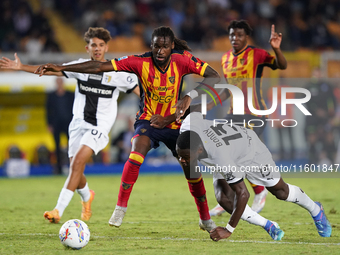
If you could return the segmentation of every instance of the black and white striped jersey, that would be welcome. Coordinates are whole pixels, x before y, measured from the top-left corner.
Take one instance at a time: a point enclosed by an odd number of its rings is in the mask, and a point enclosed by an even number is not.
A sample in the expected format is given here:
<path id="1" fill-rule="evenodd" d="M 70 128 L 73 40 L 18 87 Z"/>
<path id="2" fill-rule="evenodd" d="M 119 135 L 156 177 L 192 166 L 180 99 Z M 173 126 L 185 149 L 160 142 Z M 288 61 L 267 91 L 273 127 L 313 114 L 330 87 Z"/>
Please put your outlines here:
<path id="1" fill-rule="evenodd" d="M 66 71 L 62 73 L 68 78 L 75 78 L 77 81 L 77 86 L 75 90 L 75 97 L 73 107 L 73 118 L 82 119 L 86 122 L 98 127 L 105 132 L 109 132 L 116 118 L 117 112 L 117 100 L 120 92 L 130 93 L 138 84 L 138 79 L 136 75 L 132 73 L 122 72 L 104 72 L 96 74 L 91 74 L 71 72 Z M 62 64 L 67 65 L 80 63 L 92 60 L 90 59 L 81 59 L 74 61 Z"/>

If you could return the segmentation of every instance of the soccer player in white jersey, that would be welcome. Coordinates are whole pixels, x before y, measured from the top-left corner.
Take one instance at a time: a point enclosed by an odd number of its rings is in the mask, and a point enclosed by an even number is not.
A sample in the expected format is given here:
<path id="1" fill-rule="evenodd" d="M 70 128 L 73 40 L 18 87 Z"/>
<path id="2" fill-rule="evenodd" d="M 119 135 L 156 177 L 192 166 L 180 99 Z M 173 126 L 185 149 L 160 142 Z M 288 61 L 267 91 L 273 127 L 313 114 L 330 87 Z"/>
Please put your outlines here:
<path id="1" fill-rule="evenodd" d="M 87 221 L 92 215 L 91 204 L 95 194 L 93 190 L 90 190 L 84 173 L 86 163 L 94 153 L 96 154 L 100 151 L 105 148 L 109 141 L 108 134 L 115 120 L 117 113 L 117 100 L 120 92 L 133 92 L 139 96 L 138 77 L 134 74 L 123 72 L 108 72 L 96 74 L 88 74 L 68 72 L 50 72 L 49 75 L 65 76 L 68 78 L 75 78 L 78 82 L 75 92 L 75 98 L 73 106 L 73 118 L 69 127 L 69 148 L 70 168 L 69 175 L 60 193 L 56 207 L 51 211 L 46 211 L 43 216 L 52 223 L 58 223 L 62 215 L 72 198 L 75 190 L 80 194 L 82 202 L 82 210 L 81 219 Z M 103 28 L 91 28 L 91 26 L 85 34 L 84 38 L 87 44 L 85 48 L 91 59 L 80 59 L 63 65 L 85 62 L 91 60 L 106 62 L 105 55 L 108 49 L 108 41 L 111 39 L 109 31 Z M 18 70 L 34 73 L 38 66 L 28 65 L 22 64 L 16 53 L 14 61 L 4 57 L 0 61 L 0 67 L 9 69 Z"/>
<path id="2" fill-rule="evenodd" d="M 276 198 L 297 204 L 306 209 L 312 216 L 318 232 L 321 237 L 331 237 L 332 228 L 326 216 L 321 203 L 312 201 L 299 187 L 284 182 L 280 175 L 280 172 L 275 170 L 275 164 L 269 151 L 266 146 L 262 143 L 254 131 L 240 126 L 214 123 L 214 121 L 204 120 L 201 113 L 196 112 L 188 115 L 182 123 L 176 149 L 181 163 L 184 167 L 188 167 L 194 172 L 199 170 L 198 161 L 214 170 L 213 179 L 225 179 L 231 188 L 235 193 L 235 202 L 233 208 L 225 208 L 228 212 L 232 211 L 230 219 L 226 228 L 218 227 L 210 231 L 210 236 L 212 240 L 217 241 L 221 239 L 227 238 L 232 234 L 245 210 L 249 196 L 248 191 L 243 180 L 245 178 L 255 184 L 265 186 Z M 215 193 L 217 201 L 223 206 L 222 193 L 226 191 L 220 186 L 215 186 Z"/>

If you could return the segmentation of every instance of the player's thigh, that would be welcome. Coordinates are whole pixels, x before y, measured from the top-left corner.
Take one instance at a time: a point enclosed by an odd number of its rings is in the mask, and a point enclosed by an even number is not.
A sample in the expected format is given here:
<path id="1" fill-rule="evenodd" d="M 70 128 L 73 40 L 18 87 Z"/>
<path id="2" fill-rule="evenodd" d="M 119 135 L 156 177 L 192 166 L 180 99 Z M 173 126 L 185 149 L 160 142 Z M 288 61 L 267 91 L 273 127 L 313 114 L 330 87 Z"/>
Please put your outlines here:
<path id="1" fill-rule="evenodd" d="M 80 142 L 86 130 L 81 127 L 81 120 L 77 119 L 73 119 L 70 124 L 69 127 L 69 139 L 68 146 L 69 144 L 68 153 L 69 158 L 70 158 L 74 157 L 80 146 Z"/>
<path id="2" fill-rule="evenodd" d="M 70 168 L 74 169 L 76 167 L 84 167 L 84 166 L 88 160 L 89 160 L 93 153 L 93 149 L 87 146 L 87 145 L 81 144 L 74 157 L 73 158 L 71 165 L 72 167 Z"/>
<path id="3" fill-rule="evenodd" d="M 132 151 L 140 153 L 145 156 L 151 148 L 151 140 L 148 136 L 144 135 L 139 135 L 135 137 L 134 137 L 132 141 Z"/>

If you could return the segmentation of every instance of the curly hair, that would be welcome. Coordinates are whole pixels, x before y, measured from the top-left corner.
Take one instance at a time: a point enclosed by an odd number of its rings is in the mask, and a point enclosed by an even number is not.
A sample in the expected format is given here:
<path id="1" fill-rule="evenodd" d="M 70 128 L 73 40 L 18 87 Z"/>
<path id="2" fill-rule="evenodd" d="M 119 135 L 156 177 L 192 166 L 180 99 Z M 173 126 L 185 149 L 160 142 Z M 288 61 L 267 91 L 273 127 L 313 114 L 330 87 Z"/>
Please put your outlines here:
<path id="1" fill-rule="evenodd" d="M 84 36 L 84 40 L 88 43 L 91 41 L 89 40 L 96 37 L 102 40 L 104 40 L 105 43 L 109 42 L 111 39 L 110 33 L 108 30 L 101 27 L 90 27 L 87 32 L 86 32 Z"/>
<path id="2" fill-rule="evenodd" d="M 246 35 L 250 35 L 252 31 L 252 29 L 248 23 L 247 21 L 243 20 L 234 20 L 232 21 L 231 21 L 227 29 L 228 33 L 229 33 L 231 28 L 235 29 L 236 28 L 240 29 L 244 29 L 244 30 L 246 34 Z"/>

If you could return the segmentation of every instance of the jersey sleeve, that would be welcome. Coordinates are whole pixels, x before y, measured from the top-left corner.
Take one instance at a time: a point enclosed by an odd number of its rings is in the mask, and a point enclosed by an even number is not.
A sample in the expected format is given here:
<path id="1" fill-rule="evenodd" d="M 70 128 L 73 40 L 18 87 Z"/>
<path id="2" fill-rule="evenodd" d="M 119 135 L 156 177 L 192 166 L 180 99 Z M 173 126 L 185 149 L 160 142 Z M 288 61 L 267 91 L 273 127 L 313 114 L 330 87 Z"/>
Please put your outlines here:
<path id="1" fill-rule="evenodd" d="M 207 63 L 194 56 L 190 53 L 186 51 L 185 50 L 184 55 L 187 59 L 188 64 L 187 69 L 188 67 L 188 73 L 192 73 L 197 74 L 201 76 L 203 76 L 208 65 Z"/>
<path id="2" fill-rule="evenodd" d="M 274 70 L 277 69 L 274 64 L 275 60 L 275 56 L 272 55 L 266 51 L 262 49 L 257 49 L 257 52 L 260 59 L 260 62 Z"/>
<path id="3" fill-rule="evenodd" d="M 133 56 L 126 56 L 116 59 L 112 59 L 111 62 L 113 67 L 115 71 L 124 71 L 129 72 L 138 73 L 138 68 L 139 58 L 135 56 L 131 55 Z"/>
<path id="4" fill-rule="evenodd" d="M 66 71 L 62 71 L 63 75 L 67 78 L 74 78 L 78 79 L 82 77 L 83 76 L 85 75 L 82 73 L 72 72 Z M 70 62 L 64 63 L 61 65 L 67 65 L 76 64 L 88 61 L 90 61 L 90 59 L 80 59 L 78 60 L 72 61 Z"/>
<path id="5" fill-rule="evenodd" d="M 137 85 L 138 87 L 138 79 L 136 75 L 132 73 L 122 72 L 118 72 L 117 75 L 117 84 L 119 84 L 120 85 L 116 87 L 120 90 L 119 91 L 126 93 L 130 93 Z"/>

